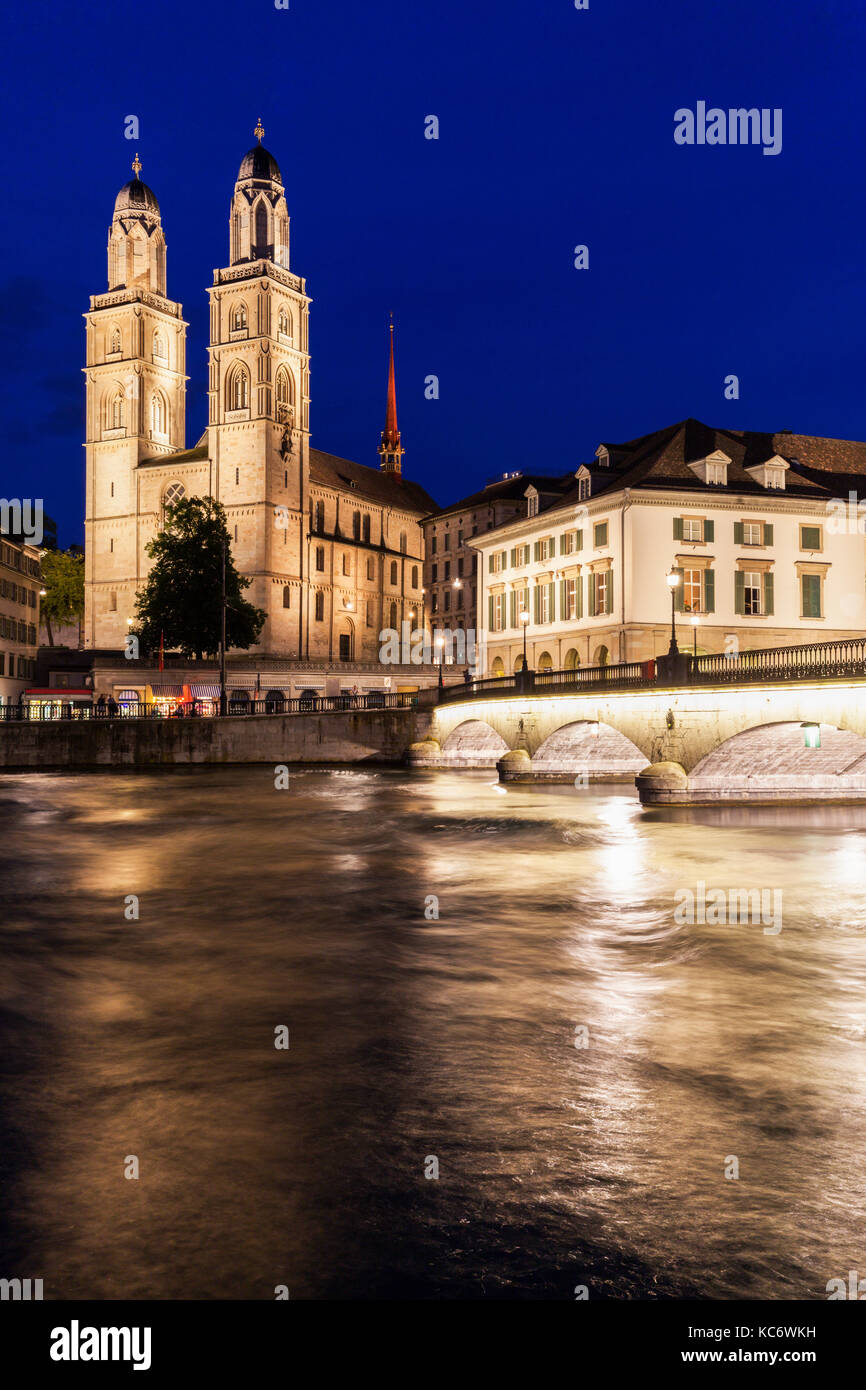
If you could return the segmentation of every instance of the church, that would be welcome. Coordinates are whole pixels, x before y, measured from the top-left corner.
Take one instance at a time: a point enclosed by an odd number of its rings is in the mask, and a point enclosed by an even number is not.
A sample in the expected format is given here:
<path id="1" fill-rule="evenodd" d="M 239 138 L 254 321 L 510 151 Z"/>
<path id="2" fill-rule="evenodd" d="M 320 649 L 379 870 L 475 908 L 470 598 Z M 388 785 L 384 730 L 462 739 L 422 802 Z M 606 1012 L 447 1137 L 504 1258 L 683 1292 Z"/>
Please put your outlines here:
<path id="1" fill-rule="evenodd" d="M 212 496 L 225 507 L 234 563 L 252 583 L 244 596 L 268 615 L 254 652 L 305 661 L 377 662 L 381 631 L 407 622 L 424 627 L 422 518 L 437 507 L 421 486 L 404 477 L 396 404 L 392 323 L 385 426 L 378 447 L 378 468 L 354 463 L 310 447 L 309 299 L 305 279 L 290 269 L 290 220 L 280 168 L 264 145 L 260 120 L 254 145 L 241 161 L 230 205 L 228 266 L 215 271 L 210 296 L 208 427 L 193 448 L 185 447 L 186 331 L 181 304 L 167 297 L 166 240 L 158 198 L 141 179 L 138 155 L 132 165 L 134 176 L 117 194 L 108 242 L 108 290 L 91 298 L 86 318 L 86 392 L 85 645 L 90 649 L 122 650 L 149 563 L 146 547 L 163 523 L 166 507 L 184 496 Z"/>

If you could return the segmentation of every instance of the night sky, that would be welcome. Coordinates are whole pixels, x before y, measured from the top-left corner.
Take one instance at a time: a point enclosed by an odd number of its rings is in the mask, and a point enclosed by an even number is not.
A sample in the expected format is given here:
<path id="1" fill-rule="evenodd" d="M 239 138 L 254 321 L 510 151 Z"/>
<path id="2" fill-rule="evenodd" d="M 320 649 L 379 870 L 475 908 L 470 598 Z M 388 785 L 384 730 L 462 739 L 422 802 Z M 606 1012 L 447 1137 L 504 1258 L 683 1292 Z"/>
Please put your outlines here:
<path id="1" fill-rule="evenodd" d="M 6 12 L 0 172 L 3 183 L 3 496 L 42 497 L 65 545 L 84 538 L 83 318 L 90 294 L 106 290 L 106 244 L 113 203 L 138 148 L 145 178 L 160 201 L 168 249 L 168 291 L 189 319 L 187 444 L 206 426 L 207 284 L 228 259 L 228 211 L 234 180 L 259 115 L 283 174 L 291 220 L 291 264 L 311 293 L 312 444 L 373 465 L 384 419 L 388 314 L 396 315 L 398 400 L 407 472 L 445 504 L 507 470 L 564 472 L 591 456 L 600 439 L 624 440 L 692 414 L 713 425 L 866 438 L 866 270 L 863 256 L 866 15 L 849 0 L 732 0 L 710 6 L 690 0 L 590 0 L 589 11 L 575 11 L 573 0 L 442 0 L 430 5 L 399 0 L 293 0 L 287 12 L 264 0 L 242 4 L 153 1 L 137 5 L 67 3 L 16 7 Z M 783 149 L 775 158 L 754 147 L 681 147 L 674 143 L 674 111 L 702 100 L 719 107 L 783 108 Z M 724 377 L 739 375 L 740 400 L 724 399 Z M 423 398 L 427 374 L 440 376 L 440 400 Z M 126 115 L 140 117 L 140 140 L 124 140 Z M 589 245 L 589 270 L 573 268 L 576 244 Z M 439 142 L 424 139 L 425 116 L 439 116 Z"/>

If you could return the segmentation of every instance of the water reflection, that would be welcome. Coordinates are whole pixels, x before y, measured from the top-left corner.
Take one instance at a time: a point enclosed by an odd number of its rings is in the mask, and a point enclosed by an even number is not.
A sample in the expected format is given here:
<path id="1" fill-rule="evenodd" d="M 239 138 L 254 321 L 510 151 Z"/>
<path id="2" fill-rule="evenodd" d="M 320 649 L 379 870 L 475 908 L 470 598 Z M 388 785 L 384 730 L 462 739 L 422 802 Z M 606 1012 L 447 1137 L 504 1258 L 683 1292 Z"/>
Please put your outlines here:
<path id="1" fill-rule="evenodd" d="M 151 775 L 31 776 L 0 781 L 2 871 L 8 905 L 2 932 L 4 1274 L 44 1278 L 48 1297 L 272 1297 L 275 1283 L 288 1283 L 292 1297 L 570 1297 L 577 1282 L 597 1297 L 823 1297 L 827 1280 L 857 1266 L 864 1212 L 858 1164 L 865 1136 L 863 1047 L 866 1039 L 866 815 L 857 808 L 641 811 L 629 788 L 492 786 L 489 773 L 293 772 L 288 791 L 275 791 L 271 769 L 187 769 Z M 783 887 L 784 927 L 774 938 L 755 925 L 676 924 L 675 893 L 700 881 L 711 887 Z M 291 1050 L 274 1051 L 274 1027 L 289 1026 Z M 141 1180 L 122 1178 L 127 1154 L 140 1157 Z M 125 895 L 140 897 L 140 920 L 124 919 Z M 738 1156 L 740 1181 L 724 1180 L 727 1156 Z M 438 1156 L 440 1180 L 424 1179 L 426 1156 Z M 577 1028 L 588 1028 L 589 1047 L 575 1047 Z"/>

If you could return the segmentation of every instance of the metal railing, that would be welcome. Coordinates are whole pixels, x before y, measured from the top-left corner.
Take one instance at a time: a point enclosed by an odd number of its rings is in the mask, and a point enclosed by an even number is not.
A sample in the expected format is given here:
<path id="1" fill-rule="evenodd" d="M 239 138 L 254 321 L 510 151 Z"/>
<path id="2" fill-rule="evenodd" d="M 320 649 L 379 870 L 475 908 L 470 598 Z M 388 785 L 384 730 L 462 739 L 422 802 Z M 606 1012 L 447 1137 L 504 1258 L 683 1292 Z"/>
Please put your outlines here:
<path id="1" fill-rule="evenodd" d="M 133 703 L 118 705 L 114 711 L 94 704 L 63 702 L 58 701 L 51 703 L 13 704 L 0 706 L 0 720 L 10 722 L 37 722 L 82 721 L 116 722 L 128 719 L 216 718 L 219 703 L 214 700 L 179 701 L 171 707 L 154 703 Z M 301 714 L 386 709 L 411 709 L 417 707 L 419 692 L 372 692 L 355 695 L 348 694 L 238 700 L 228 691 L 227 717 L 240 717 L 258 715 Z"/>
<path id="2" fill-rule="evenodd" d="M 866 676 L 866 637 L 795 646 L 755 650 L 734 654 L 708 654 L 690 658 L 689 684 L 735 684 L 774 680 L 825 679 Z"/>
<path id="3" fill-rule="evenodd" d="M 506 676 L 467 682 L 446 688 L 436 702 L 449 703 L 470 699 L 514 695 L 549 695 L 602 689 L 623 690 L 652 687 L 656 682 L 655 661 L 621 663 L 602 666 L 528 672 L 526 678 L 519 672 L 510 677 Z"/>

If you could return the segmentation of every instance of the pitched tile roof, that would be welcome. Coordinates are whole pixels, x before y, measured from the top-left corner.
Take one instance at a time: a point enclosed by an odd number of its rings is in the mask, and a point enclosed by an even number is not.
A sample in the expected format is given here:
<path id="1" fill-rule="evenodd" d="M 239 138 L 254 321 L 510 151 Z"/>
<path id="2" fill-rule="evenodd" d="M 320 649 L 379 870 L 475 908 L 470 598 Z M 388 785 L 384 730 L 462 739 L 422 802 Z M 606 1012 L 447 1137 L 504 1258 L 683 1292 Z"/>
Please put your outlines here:
<path id="1" fill-rule="evenodd" d="M 436 517 L 461 512 L 503 500 L 523 500 L 527 488 L 532 484 L 541 495 L 549 495 L 552 500 L 568 490 L 574 481 L 573 471 L 563 475 L 554 476 L 531 474 L 519 474 L 513 477 L 503 478 L 489 484 L 483 489 L 445 507 L 433 509 L 431 516 Z"/>
<path id="2" fill-rule="evenodd" d="M 311 448 L 309 452 L 311 481 L 352 492 L 373 502 L 423 514 L 436 510 L 437 504 L 421 486 L 401 474 L 383 472 L 379 468 L 359 464 Z"/>

